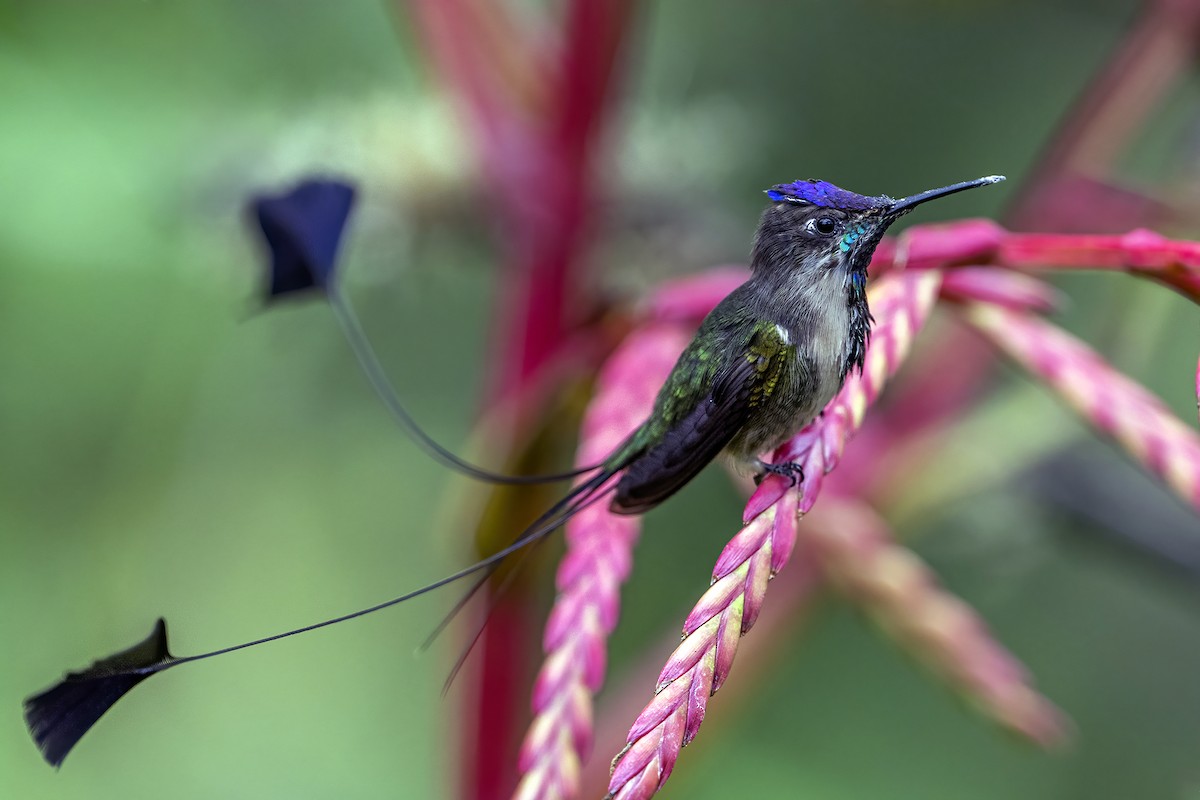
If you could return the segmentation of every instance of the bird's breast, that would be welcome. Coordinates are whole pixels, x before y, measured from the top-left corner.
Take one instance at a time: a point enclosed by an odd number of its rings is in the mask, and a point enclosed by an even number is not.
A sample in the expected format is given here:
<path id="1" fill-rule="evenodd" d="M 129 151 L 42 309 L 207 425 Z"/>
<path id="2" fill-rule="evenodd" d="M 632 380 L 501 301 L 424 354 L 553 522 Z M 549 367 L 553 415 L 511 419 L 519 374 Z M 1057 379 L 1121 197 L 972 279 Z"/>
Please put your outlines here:
<path id="1" fill-rule="evenodd" d="M 831 274 L 828 279 L 784 291 L 784 302 L 775 304 L 777 313 L 775 319 L 780 339 L 788 344 L 790 355 L 782 370 L 776 389 L 754 414 L 731 444 L 729 450 L 736 459 L 749 460 L 778 446 L 810 422 L 832 399 L 842 385 L 850 322 L 844 283 Z"/>

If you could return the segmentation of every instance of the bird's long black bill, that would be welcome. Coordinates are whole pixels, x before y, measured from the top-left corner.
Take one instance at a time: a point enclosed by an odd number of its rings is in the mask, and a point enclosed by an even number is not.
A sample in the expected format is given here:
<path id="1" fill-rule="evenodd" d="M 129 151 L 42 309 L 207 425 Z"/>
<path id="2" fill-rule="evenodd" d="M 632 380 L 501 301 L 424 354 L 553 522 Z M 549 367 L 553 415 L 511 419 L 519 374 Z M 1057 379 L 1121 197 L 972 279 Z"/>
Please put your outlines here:
<path id="1" fill-rule="evenodd" d="M 175 657 L 169 654 L 165 620 L 160 619 L 149 637 L 130 648 L 95 662 L 85 670 L 69 673 L 57 684 L 24 700 L 25 722 L 45 759 L 57 768 L 81 738 L 116 702 L 151 675 L 173 667 L 268 643 L 367 615 L 415 598 L 489 568 L 526 546 L 544 538 L 560 527 L 573 513 L 603 497 L 605 484 L 614 476 L 614 471 L 604 470 L 576 487 L 538 521 L 507 547 L 461 570 L 399 596 L 367 608 L 275 635 L 193 656 Z"/>
<path id="2" fill-rule="evenodd" d="M 1006 176 L 993 175 L 930 190 L 895 201 L 887 211 L 888 216 L 898 216 L 908 212 L 918 205 L 928 201 L 971 189 L 994 184 L 1004 181 Z"/>

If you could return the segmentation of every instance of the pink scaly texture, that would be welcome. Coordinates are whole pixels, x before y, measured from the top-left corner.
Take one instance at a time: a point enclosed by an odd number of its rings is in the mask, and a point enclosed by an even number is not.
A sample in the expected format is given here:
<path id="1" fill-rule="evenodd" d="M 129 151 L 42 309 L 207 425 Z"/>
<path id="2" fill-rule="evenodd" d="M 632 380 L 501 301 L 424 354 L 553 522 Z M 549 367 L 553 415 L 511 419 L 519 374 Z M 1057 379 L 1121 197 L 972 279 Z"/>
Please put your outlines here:
<path id="1" fill-rule="evenodd" d="M 847 438 L 860 426 L 867 406 L 906 356 L 915 333 L 924 325 L 942 280 L 939 271 L 898 272 L 879 281 L 871 290 L 870 303 L 877 320 L 863 373 L 849 378 L 842 390 L 819 419 L 778 450 L 775 457 L 799 460 L 805 466 L 805 479 L 796 490 L 789 490 L 786 480 L 771 477 L 763 481 L 744 512 L 747 523 L 724 549 L 715 567 L 711 586 L 686 620 L 683 640 L 662 670 L 654 696 L 628 733 L 626 748 L 614 759 L 608 797 L 617 800 L 643 800 L 654 795 L 669 777 L 681 749 L 695 737 L 704 718 L 709 698 L 726 680 L 741 639 L 756 620 L 764 599 L 768 581 L 785 565 L 795 546 L 798 516 L 813 506 L 824 474 L 836 466 Z"/>
<path id="2" fill-rule="evenodd" d="M 751 628 L 762 606 L 769 579 L 785 564 L 795 543 L 797 522 L 796 492 L 788 492 L 779 502 L 755 518 L 727 546 L 714 573 L 712 585 L 693 610 L 685 625 L 683 642 L 672 655 L 660 675 L 655 698 L 638 717 L 629 733 L 627 746 L 615 760 L 608 795 L 623 800 L 651 797 L 668 778 L 682 747 L 692 741 L 704 719 L 708 698 L 721 687 L 731 668 L 741 637 Z"/>
<path id="3" fill-rule="evenodd" d="M 514 797 L 523 800 L 550 800 L 577 796 L 581 762 L 591 748 L 592 698 L 603 682 L 606 665 L 606 643 L 619 615 L 619 587 L 629 573 L 633 548 L 640 530 L 640 517 L 612 515 L 603 504 L 595 504 L 576 515 L 566 525 L 567 552 L 557 572 L 557 595 L 544 635 L 545 660 L 533 690 L 534 719 L 521 748 L 519 766 L 522 776 Z M 578 464 L 602 462 L 649 414 L 656 394 L 692 335 L 692 326 L 660 322 L 645 326 L 629 336 L 608 362 L 599 376 L 597 394 L 590 405 L 582 427 Z"/>
<path id="4" fill-rule="evenodd" d="M 1051 387 L 1078 413 L 1100 431 L 1112 437 L 1151 473 L 1155 474 L 1194 508 L 1200 510 L 1200 435 L 1172 414 L 1159 399 L 1139 384 L 1114 369 L 1086 344 L 1054 325 L 1031 314 L 978 303 L 965 309 L 966 318 L 1003 351 Z"/>
<path id="5" fill-rule="evenodd" d="M 858 604 L 896 641 L 964 697 L 984 716 L 1043 747 L 1060 746 L 1066 739 L 1071 727 L 1059 710 L 1033 689 L 1027 669 L 992 638 L 981 618 L 964 603 L 939 587 L 928 567 L 913 553 L 896 543 L 886 523 L 867 505 L 852 501 L 841 501 L 822 506 L 821 523 L 808 529 L 806 539 L 826 577 Z"/>
<path id="6" fill-rule="evenodd" d="M 1091 252 L 1120 248 L 1101 268 L 1127 268 L 1177 284 L 1192 277 L 1185 244 L 1135 237 L 1018 237 L 981 220 L 919 229 L 881 247 L 875 263 L 886 275 L 871 287 L 872 310 L 879 320 L 863 374 L 852 376 L 821 418 L 780 449 L 774 458 L 803 463 L 806 479 L 794 493 L 780 477 L 765 480 L 745 508 L 746 527 L 731 541 L 714 568 L 713 584 L 686 620 L 684 640 L 661 672 L 655 696 L 629 733 L 627 746 L 614 761 L 609 797 L 651 797 L 669 776 L 681 748 L 697 734 L 710 697 L 727 678 L 741 636 L 752 626 L 762 606 L 767 582 L 787 561 L 795 544 L 795 518 L 813 508 L 825 474 L 837 466 L 847 439 L 860 427 L 866 409 L 904 357 L 937 296 L 964 304 L 972 316 L 1006 315 L 1046 326 L 1027 313 L 1053 310 L 1058 293 L 1038 279 L 1009 270 L 972 266 L 972 262 L 1041 268 L 1071 244 Z M 981 621 L 964 604 L 938 590 L 927 569 L 879 531 L 887 528 L 863 523 L 861 531 L 835 530 L 821 540 L 827 571 L 905 644 L 991 718 L 1045 746 L 1060 741 L 1067 727 L 1062 715 L 1030 687 L 1024 669 L 988 635 Z M 577 794 L 580 764 L 591 743 L 591 697 L 603 681 L 606 638 L 616 621 L 619 585 L 627 573 L 637 523 L 593 507 L 568 528 L 570 551 L 559 572 L 560 595 L 546 632 L 547 660 L 533 694 L 537 717 L 522 749 L 520 798 L 568 798 Z M 667 285 L 650 301 L 650 316 L 658 321 L 625 344 L 601 379 L 602 390 L 585 429 L 581 462 L 599 461 L 648 411 L 652 397 L 691 331 L 674 323 L 696 321 L 746 276 L 746 271 L 727 267 L 700 280 Z M 1159 437 L 1142 460 L 1180 491 L 1197 483 L 1200 459 L 1174 451 Z M 1145 442 L 1127 427 L 1147 409 L 1169 418 L 1157 401 L 1116 373 L 1106 385 L 1127 399 L 1124 429 L 1104 416 L 1109 431 L 1129 442 Z M 1063 354 L 1070 349 L 1053 336 L 1018 333 L 1007 338 Z M 1131 245 L 1152 247 L 1160 257 L 1133 258 Z M 861 560 L 841 556 L 863 550 Z"/>

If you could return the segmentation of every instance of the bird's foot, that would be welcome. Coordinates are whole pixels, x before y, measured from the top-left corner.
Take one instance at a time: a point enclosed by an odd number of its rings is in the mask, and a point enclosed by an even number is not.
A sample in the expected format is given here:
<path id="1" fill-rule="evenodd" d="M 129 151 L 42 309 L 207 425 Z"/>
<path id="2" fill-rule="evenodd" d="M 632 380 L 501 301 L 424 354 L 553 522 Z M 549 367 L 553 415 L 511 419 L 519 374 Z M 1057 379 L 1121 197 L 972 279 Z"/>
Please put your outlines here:
<path id="1" fill-rule="evenodd" d="M 761 470 L 755 477 L 755 484 L 759 484 L 769 475 L 777 475 L 789 479 L 789 487 L 794 487 L 805 478 L 801 463 L 794 462 L 770 463 L 760 461 L 759 466 Z"/>

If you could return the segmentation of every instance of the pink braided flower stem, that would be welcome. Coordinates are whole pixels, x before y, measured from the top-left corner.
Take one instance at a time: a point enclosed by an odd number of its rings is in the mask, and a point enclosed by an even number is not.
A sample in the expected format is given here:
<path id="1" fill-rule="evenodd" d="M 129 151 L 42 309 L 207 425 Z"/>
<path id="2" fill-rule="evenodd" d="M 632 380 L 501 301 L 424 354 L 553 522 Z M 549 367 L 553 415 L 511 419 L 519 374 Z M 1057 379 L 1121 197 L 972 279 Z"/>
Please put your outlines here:
<path id="1" fill-rule="evenodd" d="M 741 638 L 757 620 L 768 581 L 789 559 L 796 544 L 796 520 L 813 508 L 826 474 L 838 465 L 847 440 L 861 425 L 866 410 L 904 357 L 938 296 L 962 304 L 968 317 L 1004 349 L 1069 398 L 1092 422 L 1116 436 L 1144 463 L 1196 505 L 1200 505 L 1200 443 L 1146 391 L 1106 366 L 1083 345 L 1030 314 L 1054 309 L 1058 292 L 1036 278 L 996 267 L 1043 268 L 1059 258 L 1079 265 L 1083 252 L 1100 260 L 1099 268 L 1120 268 L 1161 280 L 1188 294 L 1196 263 L 1187 243 L 1153 239 L 1140 232 L 1122 237 L 1034 237 L 1009 234 L 990 222 L 970 221 L 956 225 L 918 228 L 882 246 L 872 267 L 886 274 L 871 286 L 872 310 L 879 319 L 863 373 L 850 378 L 823 416 L 778 450 L 774 459 L 802 463 L 806 477 L 796 492 L 774 475 L 763 482 L 745 507 L 744 527 L 727 546 L 714 570 L 712 586 L 689 615 L 681 644 L 661 672 L 655 697 L 635 722 L 610 777 L 609 798 L 649 798 L 667 781 L 680 751 L 698 733 L 710 696 L 725 682 Z M 868 507 L 838 500 L 805 550 L 810 570 L 815 564 L 898 639 L 989 717 L 1042 745 L 1056 744 L 1066 736 L 1066 719 L 1031 687 L 1025 670 L 987 632 L 981 620 L 960 601 L 942 592 L 917 558 L 891 540 L 882 521 Z M 639 524 L 595 506 L 578 515 L 568 527 L 568 555 L 558 573 L 559 595 L 544 638 L 547 658 L 534 691 L 535 719 L 522 748 L 519 799 L 568 798 L 578 794 L 581 763 L 591 746 L 592 698 L 604 679 L 606 639 L 616 622 L 619 586 L 626 576 Z M 689 336 L 692 324 L 746 275 L 743 269 L 729 268 L 660 288 L 648 308 L 653 323 L 630 337 L 606 367 L 584 430 L 580 461 L 588 464 L 604 457 L 648 413 L 655 393 Z M 1081 371 L 1103 391 L 1079 377 Z"/>
<path id="2" fill-rule="evenodd" d="M 824 474 L 836 466 L 848 437 L 861 425 L 866 408 L 906 356 L 914 336 L 927 319 L 941 282 L 940 271 L 925 271 L 890 275 L 871 288 L 870 301 L 877 320 L 862 374 L 852 376 L 822 416 L 776 452 L 776 459 L 797 460 L 805 466 L 805 479 L 796 491 L 789 490 L 786 480 L 772 476 L 764 480 L 746 508 L 746 524 L 724 549 L 713 571 L 712 584 L 685 621 L 683 640 L 662 670 L 654 696 L 630 729 L 624 750 L 614 759 L 607 797 L 619 800 L 644 800 L 654 795 L 669 777 L 681 749 L 693 740 L 703 721 L 709 697 L 719 689 L 727 677 L 742 636 L 752 627 L 761 609 L 768 581 L 786 564 L 795 546 L 798 517 L 814 505 Z"/>
<path id="3" fill-rule="evenodd" d="M 1200 510 L 1200 434 L 1177 418 L 1148 390 L 1113 368 L 1083 342 L 1035 315 L 984 304 L 975 304 L 964 307 L 965 317 L 998 347 L 1058 393 L 1072 409 L 1103 433 L 1112 437 L 1142 465 L 1158 477 L 1192 507 Z"/>
<path id="4" fill-rule="evenodd" d="M 640 531 L 640 517 L 610 514 L 602 502 L 582 510 L 566 524 L 567 551 L 557 573 L 558 594 L 544 633 L 545 659 L 533 691 L 534 718 L 521 749 L 518 766 L 522 775 L 514 796 L 520 800 L 550 800 L 578 795 L 581 765 L 592 744 L 592 697 L 603 683 L 606 666 L 606 642 L 619 616 L 619 587 L 629 573 L 633 547 Z M 583 422 L 578 459 L 579 464 L 597 463 L 609 455 L 649 415 L 656 393 L 692 335 L 692 326 L 657 321 L 631 334 L 610 358 L 598 378 L 598 390 Z"/>

